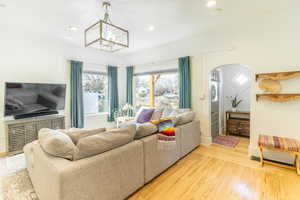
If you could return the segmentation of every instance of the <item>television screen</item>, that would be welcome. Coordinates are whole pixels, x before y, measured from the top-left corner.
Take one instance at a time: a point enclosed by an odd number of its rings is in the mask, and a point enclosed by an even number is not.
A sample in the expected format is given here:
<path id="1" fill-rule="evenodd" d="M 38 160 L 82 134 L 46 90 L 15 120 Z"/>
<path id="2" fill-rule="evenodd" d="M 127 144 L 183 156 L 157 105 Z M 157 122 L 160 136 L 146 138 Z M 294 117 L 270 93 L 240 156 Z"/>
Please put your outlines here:
<path id="1" fill-rule="evenodd" d="M 65 104 L 66 84 L 45 84 L 23 83 L 6 83 L 5 102 L 5 116 L 9 116 L 14 115 L 12 116 L 27 114 L 32 114 L 42 112 L 57 110 L 62 110 L 65 108 Z"/>

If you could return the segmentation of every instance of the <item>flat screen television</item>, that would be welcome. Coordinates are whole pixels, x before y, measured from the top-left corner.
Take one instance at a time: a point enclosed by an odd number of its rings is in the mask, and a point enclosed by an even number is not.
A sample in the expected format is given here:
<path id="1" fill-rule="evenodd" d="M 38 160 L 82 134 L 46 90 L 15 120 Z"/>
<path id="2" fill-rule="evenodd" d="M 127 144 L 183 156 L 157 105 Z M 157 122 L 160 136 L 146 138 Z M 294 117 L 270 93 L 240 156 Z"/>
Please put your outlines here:
<path id="1" fill-rule="evenodd" d="M 66 84 L 51 84 L 29 83 L 20 83 L 6 82 L 5 99 L 5 116 L 13 116 L 18 119 L 20 118 L 33 117 L 43 115 L 53 114 L 57 114 L 59 110 L 64 110 L 65 106 Z"/>

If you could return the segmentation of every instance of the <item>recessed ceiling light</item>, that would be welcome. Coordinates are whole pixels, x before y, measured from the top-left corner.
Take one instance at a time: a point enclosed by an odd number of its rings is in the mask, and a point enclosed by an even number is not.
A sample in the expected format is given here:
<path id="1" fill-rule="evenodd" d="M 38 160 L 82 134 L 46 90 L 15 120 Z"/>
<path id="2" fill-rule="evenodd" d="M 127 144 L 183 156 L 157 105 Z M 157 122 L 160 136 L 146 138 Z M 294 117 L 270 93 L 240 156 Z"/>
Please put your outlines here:
<path id="1" fill-rule="evenodd" d="M 154 31 L 155 29 L 156 28 L 152 25 L 151 24 L 148 28 L 149 31 Z"/>
<path id="2" fill-rule="evenodd" d="M 79 29 L 78 28 L 74 26 L 69 26 L 69 30 L 75 32 Z"/>
<path id="3" fill-rule="evenodd" d="M 209 0 L 208 2 L 207 0 L 206 6 L 208 7 L 212 7 L 216 5 L 218 3 L 214 0 Z"/>

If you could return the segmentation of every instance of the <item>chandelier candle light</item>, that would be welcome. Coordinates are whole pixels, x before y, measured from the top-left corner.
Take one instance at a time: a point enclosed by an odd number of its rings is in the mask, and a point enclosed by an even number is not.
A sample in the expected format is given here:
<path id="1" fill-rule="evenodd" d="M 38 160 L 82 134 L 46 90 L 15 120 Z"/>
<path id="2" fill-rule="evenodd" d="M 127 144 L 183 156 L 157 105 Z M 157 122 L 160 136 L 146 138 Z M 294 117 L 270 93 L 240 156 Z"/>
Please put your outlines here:
<path id="1" fill-rule="evenodd" d="M 99 21 L 96 23 L 92 25 L 85 30 L 85 47 L 91 47 L 106 51 L 113 52 L 129 47 L 129 31 L 122 28 L 112 24 L 112 23 L 110 19 L 109 12 L 111 8 L 111 4 L 110 0 L 104 0 L 102 4 L 104 11 L 104 19 Z"/>

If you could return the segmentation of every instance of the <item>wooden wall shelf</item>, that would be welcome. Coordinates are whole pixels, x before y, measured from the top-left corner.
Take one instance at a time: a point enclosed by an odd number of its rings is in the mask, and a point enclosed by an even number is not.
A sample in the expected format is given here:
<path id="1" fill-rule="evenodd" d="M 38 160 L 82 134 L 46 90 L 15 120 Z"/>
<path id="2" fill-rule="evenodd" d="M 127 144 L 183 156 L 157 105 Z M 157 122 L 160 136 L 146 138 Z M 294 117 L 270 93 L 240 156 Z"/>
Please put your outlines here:
<path id="1" fill-rule="evenodd" d="M 276 102 L 286 102 L 294 100 L 300 99 L 300 93 L 298 94 L 258 94 L 257 93 L 256 98 L 257 102 L 259 100 L 268 100 Z"/>
<path id="2" fill-rule="evenodd" d="M 289 71 L 291 72 L 286 72 L 270 73 L 264 73 L 256 74 L 256 81 L 260 78 L 275 80 L 285 80 L 296 77 L 300 76 L 300 71 Z"/>

